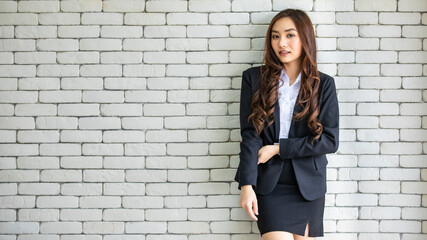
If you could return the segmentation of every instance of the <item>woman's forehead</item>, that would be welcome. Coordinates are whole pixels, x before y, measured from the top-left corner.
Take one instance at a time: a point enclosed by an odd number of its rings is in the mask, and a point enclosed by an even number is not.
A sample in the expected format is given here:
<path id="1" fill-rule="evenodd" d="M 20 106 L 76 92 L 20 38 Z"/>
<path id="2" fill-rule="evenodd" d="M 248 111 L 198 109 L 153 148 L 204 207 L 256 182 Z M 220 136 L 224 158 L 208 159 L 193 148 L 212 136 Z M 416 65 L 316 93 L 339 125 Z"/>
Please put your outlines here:
<path id="1" fill-rule="evenodd" d="M 280 32 L 284 31 L 287 32 L 292 31 L 296 31 L 296 28 L 294 23 L 291 18 L 287 17 L 285 17 L 278 20 L 274 23 L 272 28 L 272 32 Z"/>

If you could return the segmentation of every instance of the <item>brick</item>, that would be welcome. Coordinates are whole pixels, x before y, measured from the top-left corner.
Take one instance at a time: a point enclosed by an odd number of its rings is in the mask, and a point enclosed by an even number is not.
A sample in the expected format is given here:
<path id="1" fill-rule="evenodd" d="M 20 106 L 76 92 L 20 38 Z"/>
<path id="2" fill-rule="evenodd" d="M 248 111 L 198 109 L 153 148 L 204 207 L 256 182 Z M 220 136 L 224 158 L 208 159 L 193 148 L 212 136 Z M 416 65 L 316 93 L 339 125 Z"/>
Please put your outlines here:
<path id="1" fill-rule="evenodd" d="M 314 1 L 314 10 L 317 11 L 352 11 L 354 10 L 353 6 L 354 6 L 353 0 L 343 0 L 345 1 L 336 0 L 330 1 L 332 0 L 318 0 Z"/>
<path id="2" fill-rule="evenodd" d="M 241 11 L 245 12 L 250 11 L 269 11 L 272 9 L 272 5 L 270 0 L 252 0 L 248 1 L 244 0 L 234 0 L 232 3 L 231 8 L 233 12 L 237 12 Z"/>
<path id="3" fill-rule="evenodd" d="M 85 195 L 101 195 L 102 193 L 102 184 L 100 183 L 65 183 L 61 185 L 61 194 L 64 195 L 82 196 Z"/>
<path id="4" fill-rule="evenodd" d="M 17 12 L 17 7 L 18 3 L 13 1 L 5 1 L 1 3 L 0 4 L 0 8 L 2 12 Z"/>
<path id="5" fill-rule="evenodd" d="M 427 11 L 427 5 L 425 1 L 421 0 L 403 0 L 398 2 L 398 11 L 418 11 L 423 12 Z"/>
<path id="6" fill-rule="evenodd" d="M 106 12 L 135 12 L 144 11 L 145 3 L 137 0 L 127 0 L 123 2 L 123 1 L 114 0 L 108 1 L 103 1 L 103 11 Z"/>
<path id="7" fill-rule="evenodd" d="M 81 197 L 80 198 L 80 208 L 117 208 L 121 206 L 121 197 L 117 196 L 83 196 Z"/>
<path id="8" fill-rule="evenodd" d="M 144 210 L 140 209 L 105 209 L 103 212 L 103 220 L 112 221 L 143 221 L 144 219 Z"/>
<path id="9" fill-rule="evenodd" d="M 214 24 L 214 25 L 218 24 L 222 25 L 235 24 L 249 24 L 249 13 L 210 13 L 209 16 L 209 24 Z"/>
<path id="10" fill-rule="evenodd" d="M 229 209 L 189 209 L 188 212 L 188 219 L 194 221 L 224 221 L 229 219 L 230 212 Z"/>
<path id="11" fill-rule="evenodd" d="M 426 183 L 424 182 L 402 182 L 402 193 L 420 194 L 425 194 L 426 192 Z"/>
<path id="12" fill-rule="evenodd" d="M 145 52 L 144 55 L 144 62 L 147 63 L 185 63 L 185 53 L 183 52 Z"/>
<path id="13" fill-rule="evenodd" d="M 101 11 L 102 9 L 102 2 L 98 0 L 97 1 L 93 1 L 89 3 L 88 3 L 83 0 L 77 0 L 79 1 L 74 1 L 70 2 L 66 1 L 67 2 L 61 2 L 61 10 L 64 11 L 80 12 L 91 11 Z"/>
<path id="14" fill-rule="evenodd" d="M 380 43 L 380 49 L 383 50 L 401 50 L 399 51 L 408 50 L 420 50 L 422 46 L 421 41 L 420 39 L 414 39 L 394 38 L 381 38 Z"/>
<path id="15" fill-rule="evenodd" d="M 399 105 L 396 103 L 361 103 L 357 104 L 357 111 L 358 115 L 398 115 L 399 113 Z M 383 101 L 385 100 L 380 100 Z"/>
<path id="16" fill-rule="evenodd" d="M 165 40 L 163 39 L 124 39 L 123 44 L 123 50 L 129 50 L 150 51 L 163 50 L 165 47 Z"/>
<path id="17" fill-rule="evenodd" d="M 75 25 L 80 24 L 80 14 L 78 13 L 41 13 L 38 15 L 39 21 L 39 23 L 45 25 L 68 25 L 72 24 Z"/>
<path id="18" fill-rule="evenodd" d="M 230 1 L 226 0 L 190 0 L 189 3 L 189 11 L 194 12 L 226 12 L 231 10 L 231 5 Z"/>
<path id="19" fill-rule="evenodd" d="M 145 210 L 146 220 L 151 221 L 182 221 L 187 219 L 187 210 L 185 209 L 149 209 Z"/>
<path id="20" fill-rule="evenodd" d="M 194 156 L 189 156 L 188 159 L 188 167 L 191 168 L 202 169 L 206 168 L 210 169 L 215 168 L 225 168 L 228 164 L 228 157 L 222 156 L 204 156 L 200 157 Z"/>
<path id="21" fill-rule="evenodd" d="M 339 50 L 378 50 L 380 46 L 380 41 L 376 38 L 338 38 L 337 41 L 337 46 Z M 380 48 L 383 50 L 394 50 L 392 49 Z M 383 42 L 382 44 L 381 42 L 381 48 L 382 46 Z"/>
<path id="22" fill-rule="evenodd" d="M 402 51 L 400 52 L 399 53 L 399 62 L 402 63 L 423 63 L 423 60 L 427 58 L 427 52 L 418 52 L 410 51 L 406 52 Z"/>
<path id="23" fill-rule="evenodd" d="M 18 219 L 21 221 L 58 221 L 59 219 L 59 209 L 21 209 L 19 210 L 18 211 Z M 63 211 L 65 210 L 67 209 L 63 209 Z"/>
<path id="24" fill-rule="evenodd" d="M 422 65 L 418 64 L 382 64 L 381 67 L 381 74 L 385 76 L 421 76 L 422 74 Z"/>
<path id="25" fill-rule="evenodd" d="M 126 183 L 105 183 L 103 189 L 103 194 L 108 195 L 144 195 L 145 193 L 145 184 L 143 183 L 128 183 L 124 182 Z"/>
<path id="26" fill-rule="evenodd" d="M 189 116 L 185 117 L 165 117 L 165 127 L 168 128 L 176 129 L 183 128 L 190 128 L 188 129 L 197 128 L 203 128 L 206 126 L 206 122 L 204 117 L 192 116 Z"/>
<path id="27" fill-rule="evenodd" d="M 391 24 L 395 25 L 395 24 L 399 25 L 418 24 L 420 23 L 420 15 L 419 13 L 415 13 L 395 12 L 380 12 L 379 15 L 379 23 L 382 24 Z"/>
<path id="28" fill-rule="evenodd" d="M 3 222 L 1 223 L 0 224 L 0 233 L 5 234 L 25 234 L 38 233 L 44 229 L 41 226 L 39 230 L 39 223 L 33 222 Z"/>
<path id="29" fill-rule="evenodd" d="M 60 185 L 56 183 L 21 183 L 18 189 L 18 193 L 21 195 L 58 195 L 60 192 Z"/>
<path id="30" fill-rule="evenodd" d="M 209 231 L 209 226 L 208 222 L 169 222 L 168 225 L 168 232 L 177 234 L 184 233 L 194 233 L 192 234 L 201 233 L 208 233 Z"/>
<path id="31" fill-rule="evenodd" d="M 126 181 L 129 182 L 166 182 L 167 178 L 167 174 L 166 170 L 127 170 L 126 173 Z"/>
<path id="32" fill-rule="evenodd" d="M 126 102 L 144 102 L 148 103 L 151 102 L 155 103 L 164 102 L 166 101 L 166 91 L 157 91 L 153 90 L 149 91 L 148 90 L 145 90 L 141 91 L 127 91 L 125 96 L 126 100 Z M 142 111 L 141 112 L 140 108 L 140 104 L 134 106 L 138 106 L 138 111 L 136 111 L 137 115 L 140 115 Z"/>
<path id="33" fill-rule="evenodd" d="M 368 76 L 379 75 L 380 68 L 379 70 L 380 65 L 374 64 L 339 64 L 338 67 L 338 74 L 340 75 L 353 76 Z M 381 65 L 381 69 L 384 69 L 383 65 Z"/>
<path id="34" fill-rule="evenodd" d="M 149 38 L 160 38 L 179 37 L 185 37 L 186 35 L 186 27 L 184 26 L 146 26 L 144 29 L 144 37 Z"/>
<path id="35" fill-rule="evenodd" d="M 400 214 L 401 210 L 399 207 L 361 207 L 360 212 L 360 218 L 363 219 L 396 219 L 400 218 Z"/>
<path id="36" fill-rule="evenodd" d="M 359 63 L 396 63 L 398 58 L 397 59 L 398 54 L 396 52 L 392 51 L 357 51 L 356 54 L 356 62 Z M 399 60 L 400 62 L 400 58 L 399 56 Z M 387 87 L 389 86 L 384 86 Z"/>
<path id="37" fill-rule="evenodd" d="M 168 195 L 187 195 L 187 184 L 185 183 L 148 183 L 146 186 L 146 194 L 149 195 L 163 195 L 161 196 Z"/>
<path id="38" fill-rule="evenodd" d="M 355 58 L 354 57 L 354 53 L 345 51 L 337 51 L 333 52 L 325 51 L 319 51 L 318 54 L 318 62 L 321 63 L 353 63 Z"/>
<path id="39" fill-rule="evenodd" d="M 372 1 L 364 0 L 355 0 L 355 10 L 358 11 L 396 11 L 397 9 L 397 1 L 381 0 L 373 2 Z"/>
<path id="40" fill-rule="evenodd" d="M 207 170 L 169 170 L 168 173 L 168 181 L 173 182 L 205 182 L 209 181 L 209 171 Z"/>
<path id="41" fill-rule="evenodd" d="M 361 168 L 357 169 L 347 168 L 340 168 L 338 171 L 338 176 L 339 180 L 378 180 L 379 178 L 379 170 L 375 168 Z"/>
<path id="42" fill-rule="evenodd" d="M 0 196 L 0 208 L 34 208 L 35 206 L 35 196 Z"/>
<path id="43" fill-rule="evenodd" d="M 165 0 L 163 1 L 150 1 L 146 2 L 146 11 L 149 12 L 185 12 L 187 9 L 187 1 L 175 1 Z"/>
<path id="44" fill-rule="evenodd" d="M 107 168 L 117 169 L 136 168 L 142 168 L 144 165 L 144 160 L 143 158 L 135 157 L 112 157 L 106 156 L 104 159 L 104 167 Z M 162 145 L 155 145 L 152 147 L 159 147 Z M 142 145 L 144 147 L 148 145 Z M 119 162 L 118 158 L 119 159 L 121 160 Z"/>
<path id="45" fill-rule="evenodd" d="M 200 25 L 198 26 L 188 26 L 187 29 L 187 37 L 194 38 L 211 38 L 228 37 L 229 35 L 229 30 L 228 26 L 212 26 L 206 25 L 202 26 Z"/>
<path id="46" fill-rule="evenodd" d="M 200 51 L 202 52 L 188 52 L 187 55 L 187 62 L 196 64 L 201 63 L 206 63 L 204 64 L 211 63 L 226 63 L 229 61 L 228 57 L 229 53 L 225 51 L 209 51 L 205 52 Z"/>
<path id="47" fill-rule="evenodd" d="M 351 25 L 318 25 L 316 29 L 318 37 L 357 37 L 358 35 L 358 31 L 357 26 Z"/>
<path id="48" fill-rule="evenodd" d="M 388 116 L 381 116 L 380 119 L 380 125 L 378 125 L 382 128 L 419 128 L 421 125 L 421 120 L 419 117 L 397 116 L 392 116 L 394 117 Z"/>
<path id="49" fill-rule="evenodd" d="M 145 221 L 147 222 L 127 222 L 125 226 L 125 229 L 126 233 L 148 233 L 152 234 L 161 233 L 166 233 L 167 231 L 167 223 L 165 222 L 151 222 Z"/>
<path id="50" fill-rule="evenodd" d="M 148 157 L 146 161 L 146 167 L 152 169 L 181 169 L 186 168 L 187 165 L 185 157 Z"/>
<path id="51" fill-rule="evenodd" d="M 123 23 L 123 14 L 121 13 L 82 13 L 81 16 L 81 23 L 86 25 L 87 24 L 96 25 L 94 24 L 103 25 L 122 25 Z"/>
<path id="52" fill-rule="evenodd" d="M 208 24 L 208 14 L 200 13 L 169 13 L 166 15 L 167 19 L 167 24 L 170 25 L 193 25 Z"/>
<path id="53" fill-rule="evenodd" d="M 223 221 L 219 221 L 217 222 L 212 222 L 211 225 L 212 232 L 217 233 L 246 233 L 250 232 L 251 227 L 249 222 L 241 222 Z"/>
<path id="54" fill-rule="evenodd" d="M 87 234 L 94 233 L 107 233 L 111 234 L 116 233 L 116 234 L 125 232 L 124 231 L 124 223 L 122 222 L 84 222 L 83 225 L 83 233 Z"/>
<path id="55" fill-rule="evenodd" d="M 379 227 L 379 231 L 384 232 L 394 232 L 417 233 L 421 230 L 421 225 L 420 221 L 412 221 L 406 220 L 408 221 L 402 220 L 384 220 L 380 222 Z"/>
<path id="56" fill-rule="evenodd" d="M 230 78 L 226 77 L 203 77 L 201 78 L 194 78 L 190 79 L 190 89 L 229 89 L 231 86 L 231 82 Z"/>
<path id="57" fill-rule="evenodd" d="M 168 208 L 205 208 L 206 206 L 206 198 L 203 196 L 168 196 L 170 197 L 165 197 L 165 207 Z"/>
<path id="58" fill-rule="evenodd" d="M 233 37 L 252 37 L 250 38 L 257 37 L 265 37 L 265 35 L 267 31 L 268 26 L 266 25 L 242 25 L 244 26 L 236 25 L 231 25 L 230 28 L 230 36 Z"/>
<path id="59" fill-rule="evenodd" d="M 188 189 L 188 194 L 193 195 L 216 194 L 225 194 L 229 192 L 229 184 L 225 183 L 190 183 Z"/>
<path id="60" fill-rule="evenodd" d="M 170 65 L 168 66 L 166 74 L 167 76 L 184 77 L 207 76 L 208 74 L 208 66 L 206 65 L 194 65 L 196 64 L 190 65 L 181 65 L 178 64 L 174 65 Z"/>
<path id="61" fill-rule="evenodd" d="M 102 210 L 100 209 L 62 209 L 60 215 L 60 219 L 64 221 L 98 221 L 102 220 Z"/>
<path id="62" fill-rule="evenodd" d="M 336 22 L 340 24 L 377 24 L 378 22 L 378 14 L 374 12 L 337 12 L 336 15 Z M 362 26 L 360 27 L 364 27 L 366 26 Z"/>
<path id="63" fill-rule="evenodd" d="M 213 39 L 209 39 L 209 50 L 249 50 L 250 48 L 250 40 L 245 38 L 215 38 Z"/>
<path id="64" fill-rule="evenodd" d="M 290 8 L 294 8 L 303 10 L 304 11 L 308 11 L 312 10 L 313 6 L 313 0 L 294 1 L 293 2 L 283 1 L 274 0 L 273 3 L 273 10 L 280 11 L 284 9 Z"/>
<path id="65" fill-rule="evenodd" d="M 17 183 L 1 183 L 0 186 L 0 195 L 17 195 Z"/>
<path id="66" fill-rule="evenodd" d="M 164 203 L 163 197 L 147 196 L 126 196 L 124 197 L 123 198 L 123 207 L 126 208 L 163 208 L 163 201 Z M 119 198 L 119 206 L 121 197 L 117 197 Z"/>
<path id="67" fill-rule="evenodd" d="M 165 13 L 126 13 L 124 17 L 124 23 L 128 25 L 165 25 L 166 23 L 166 17 Z"/>
<path id="68" fill-rule="evenodd" d="M 8 25 L 37 25 L 38 23 L 38 16 L 37 14 L 29 13 L 2 13 L 0 16 L 0 22 L 1 22 L 3 26 Z"/>
<path id="69" fill-rule="evenodd" d="M 422 148 L 421 144 L 416 143 L 400 142 L 398 143 L 382 143 L 381 146 L 381 153 L 384 154 L 419 154 L 422 152 Z"/>
<path id="70" fill-rule="evenodd" d="M 175 38 L 177 39 L 172 38 L 168 38 L 167 40 L 166 38 L 166 49 L 169 51 L 202 51 L 207 50 L 208 46 L 208 40 L 206 39 L 187 39 Z M 187 54 L 188 54 L 192 52 L 188 52 Z"/>

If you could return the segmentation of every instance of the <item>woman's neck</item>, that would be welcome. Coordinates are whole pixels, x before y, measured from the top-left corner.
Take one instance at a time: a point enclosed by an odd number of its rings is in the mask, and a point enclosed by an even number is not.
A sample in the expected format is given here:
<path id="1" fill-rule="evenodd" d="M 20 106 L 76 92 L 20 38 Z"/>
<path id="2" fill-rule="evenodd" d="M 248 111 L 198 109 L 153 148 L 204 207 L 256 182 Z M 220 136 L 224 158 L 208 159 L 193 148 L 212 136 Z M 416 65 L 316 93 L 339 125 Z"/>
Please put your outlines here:
<path id="1" fill-rule="evenodd" d="M 295 64 L 289 65 L 291 64 L 285 64 L 284 66 L 287 76 L 288 74 L 289 80 L 289 84 L 292 85 L 295 80 L 296 80 L 298 76 L 301 71 L 301 68 L 299 64 Z"/>

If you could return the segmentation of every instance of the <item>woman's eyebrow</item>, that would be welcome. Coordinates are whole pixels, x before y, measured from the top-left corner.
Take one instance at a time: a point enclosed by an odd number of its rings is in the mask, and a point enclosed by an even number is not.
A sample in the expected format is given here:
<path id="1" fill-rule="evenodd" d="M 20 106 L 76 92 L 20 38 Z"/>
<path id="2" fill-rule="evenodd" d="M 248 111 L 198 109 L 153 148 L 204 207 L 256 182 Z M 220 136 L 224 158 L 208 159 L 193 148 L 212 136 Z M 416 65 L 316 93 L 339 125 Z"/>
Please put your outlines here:
<path id="1" fill-rule="evenodd" d="M 285 32 L 294 31 L 296 31 L 296 29 L 292 28 L 288 29 L 286 29 Z M 278 33 L 280 32 L 276 30 L 272 30 L 272 32 Z"/>

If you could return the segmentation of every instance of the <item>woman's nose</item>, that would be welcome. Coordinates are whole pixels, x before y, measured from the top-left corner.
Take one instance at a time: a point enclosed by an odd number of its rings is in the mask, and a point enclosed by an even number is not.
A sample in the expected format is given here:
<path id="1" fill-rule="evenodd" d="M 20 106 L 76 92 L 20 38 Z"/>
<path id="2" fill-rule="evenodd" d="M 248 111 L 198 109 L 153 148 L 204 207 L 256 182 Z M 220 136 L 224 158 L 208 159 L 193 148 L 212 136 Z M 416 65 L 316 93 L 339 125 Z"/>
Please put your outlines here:
<path id="1" fill-rule="evenodd" d="M 288 45 L 286 39 L 282 38 L 280 41 L 280 46 L 282 47 L 286 47 Z"/>

